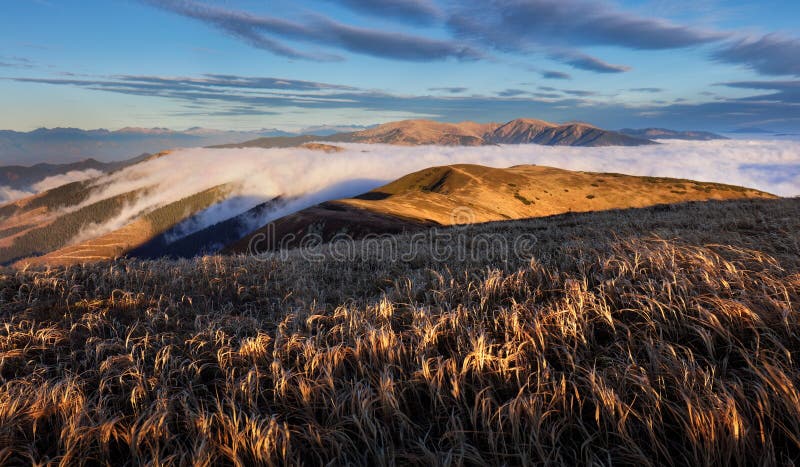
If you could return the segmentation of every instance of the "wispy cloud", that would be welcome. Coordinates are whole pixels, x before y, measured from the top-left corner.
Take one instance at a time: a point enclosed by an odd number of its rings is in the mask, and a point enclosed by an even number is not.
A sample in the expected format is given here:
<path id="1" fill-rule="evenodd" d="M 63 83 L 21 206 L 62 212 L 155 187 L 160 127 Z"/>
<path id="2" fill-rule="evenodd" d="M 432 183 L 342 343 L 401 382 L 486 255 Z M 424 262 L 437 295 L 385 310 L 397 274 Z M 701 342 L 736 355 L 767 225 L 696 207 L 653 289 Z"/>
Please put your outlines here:
<path id="1" fill-rule="evenodd" d="M 428 89 L 428 91 L 437 92 L 443 92 L 453 94 L 458 94 L 466 92 L 469 89 L 465 87 L 433 87 Z"/>
<path id="2" fill-rule="evenodd" d="M 333 47 L 349 52 L 399 60 L 420 61 L 442 60 L 449 58 L 467 60 L 478 59 L 483 55 L 471 47 L 451 41 L 433 39 L 396 32 L 363 28 L 347 25 L 323 16 L 315 16 L 304 23 L 296 22 L 270 16 L 220 8 L 191 0 L 139 0 L 145 3 L 197 20 L 223 31 L 254 46 L 289 58 L 319 60 L 334 60 L 342 58 L 335 55 L 304 52 L 288 47 L 275 38 L 311 43 L 325 47 Z"/>
<path id="3" fill-rule="evenodd" d="M 729 63 L 744 65 L 766 75 L 789 75 L 800 76 L 800 39 L 774 34 L 770 34 L 759 38 L 748 37 L 737 40 L 716 51 L 713 56 L 718 60 Z"/>
<path id="4" fill-rule="evenodd" d="M 623 73 L 631 70 L 630 66 L 610 64 L 594 57 L 573 51 L 559 51 L 550 53 L 551 58 L 558 60 L 566 64 L 578 69 L 600 73 Z"/>
<path id="5" fill-rule="evenodd" d="M 399 20 L 423 24 L 429 24 L 441 18 L 443 14 L 441 10 L 436 4 L 429 0 L 326 0 L 332 3 L 337 3 L 357 11 L 386 18 L 386 17 Z"/>
<path id="6" fill-rule="evenodd" d="M 546 79 L 550 79 L 567 80 L 571 79 L 571 75 L 564 72 L 548 70 L 540 71 L 541 76 Z"/>

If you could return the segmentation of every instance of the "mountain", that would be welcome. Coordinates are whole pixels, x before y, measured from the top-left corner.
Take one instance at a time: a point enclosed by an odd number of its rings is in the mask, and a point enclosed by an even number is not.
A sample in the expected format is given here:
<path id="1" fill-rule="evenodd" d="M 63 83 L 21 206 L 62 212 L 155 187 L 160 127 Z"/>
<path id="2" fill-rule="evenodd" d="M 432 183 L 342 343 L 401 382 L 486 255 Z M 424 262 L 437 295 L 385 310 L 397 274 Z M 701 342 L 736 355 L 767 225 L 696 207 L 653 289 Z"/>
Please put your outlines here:
<path id="1" fill-rule="evenodd" d="M 467 122 L 455 123 L 445 123 L 428 120 L 408 120 L 383 124 L 366 130 L 348 133 L 340 133 L 328 136 L 319 136 L 305 135 L 292 138 L 261 138 L 243 143 L 222 145 L 218 147 L 285 147 L 312 141 L 335 142 L 348 142 L 373 144 L 470 146 L 477 146 L 495 144 L 537 144 L 557 146 L 633 146 L 655 144 L 651 141 L 602 129 L 583 123 L 556 124 L 535 119 L 517 119 L 504 124 Z"/>
<path id="2" fill-rule="evenodd" d="M 518 119 L 507 123 L 484 136 L 487 142 L 495 144 L 526 144 L 530 143 L 553 146 L 588 146 L 592 147 L 605 146 L 634 146 L 655 144 L 651 141 L 632 137 L 615 132 L 605 130 L 583 123 L 574 123 L 558 125 L 538 120 Z"/>
<path id="3" fill-rule="evenodd" d="M 42 128 L 28 132 L 0 131 L 0 165 L 28 165 L 36 163 L 57 161 L 61 163 L 76 162 L 91 158 L 106 161 L 114 161 L 129 157 L 134 154 L 153 153 L 172 148 L 206 146 L 241 141 L 245 141 L 264 136 L 290 136 L 294 134 L 272 129 L 265 129 L 254 131 L 223 131 L 196 127 L 183 131 L 160 128 L 135 128 L 129 127 L 114 131 L 102 129 L 94 130 L 84 130 L 73 128 Z"/>
<path id="4" fill-rule="evenodd" d="M 358 238 L 370 234 L 396 233 L 467 222 L 474 223 L 548 216 L 570 212 L 582 212 L 629 208 L 695 201 L 753 198 L 776 198 L 772 195 L 755 190 L 728 185 L 667 178 L 643 177 L 603 173 L 576 172 L 546 167 L 525 165 L 502 169 L 473 165 L 461 164 L 431 168 L 410 174 L 380 188 L 353 198 L 330 201 L 279 219 L 249 234 L 229 247 L 226 251 L 245 254 L 254 246 L 261 251 L 295 246 L 308 233 L 318 234 L 327 241 L 342 233 Z"/>
<path id="5" fill-rule="evenodd" d="M 692 140 L 697 140 L 704 141 L 730 139 L 714 133 L 703 131 L 682 131 L 659 128 L 654 128 L 634 129 L 626 128 L 619 130 L 619 133 L 638 138 L 655 140 L 656 139 L 669 139 Z"/>

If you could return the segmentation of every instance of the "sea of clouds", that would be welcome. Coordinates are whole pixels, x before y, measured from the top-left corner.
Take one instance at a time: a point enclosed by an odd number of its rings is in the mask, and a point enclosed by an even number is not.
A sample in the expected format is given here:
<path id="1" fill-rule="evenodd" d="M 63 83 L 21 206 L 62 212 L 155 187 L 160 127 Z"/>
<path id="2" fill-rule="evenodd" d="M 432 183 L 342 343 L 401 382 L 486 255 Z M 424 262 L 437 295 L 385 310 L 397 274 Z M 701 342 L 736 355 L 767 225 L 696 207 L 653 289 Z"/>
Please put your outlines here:
<path id="1" fill-rule="evenodd" d="M 534 164 L 574 170 L 682 178 L 747 186 L 783 196 L 800 196 L 800 141 L 719 140 L 715 141 L 666 141 L 654 146 L 589 148 L 530 145 L 508 145 L 475 147 L 401 146 L 350 144 L 338 144 L 345 151 L 328 153 L 301 148 L 183 149 L 96 179 L 94 193 L 82 206 L 119 194 L 143 188 L 151 188 L 148 193 L 124 209 L 118 217 L 104 224 L 92 226 L 80 236 L 87 239 L 119 228 L 140 214 L 221 184 L 236 184 L 235 197 L 208 210 L 180 227 L 181 234 L 188 234 L 238 214 L 260 203 L 280 196 L 286 201 L 281 207 L 253 220 L 253 227 L 327 200 L 358 195 L 411 172 L 438 165 L 465 163 L 502 167 L 524 164 Z"/>

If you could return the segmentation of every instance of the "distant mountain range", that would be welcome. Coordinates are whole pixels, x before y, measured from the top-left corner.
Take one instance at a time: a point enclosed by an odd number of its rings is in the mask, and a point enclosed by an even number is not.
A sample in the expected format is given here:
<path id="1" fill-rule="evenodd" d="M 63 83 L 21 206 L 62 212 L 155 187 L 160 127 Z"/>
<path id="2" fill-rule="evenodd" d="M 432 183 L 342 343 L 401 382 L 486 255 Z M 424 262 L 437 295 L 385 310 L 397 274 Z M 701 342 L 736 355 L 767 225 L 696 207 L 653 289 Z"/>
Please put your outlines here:
<path id="1" fill-rule="evenodd" d="M 626 135 L 638 138 L 649 139 L 653 140 L 662 139 L 698 140 L 702 141 L 713 140 L 723 140 L 728 138 L 714 133 L 703 131 L 679 131 L 660 128 L 654 128 L 634 129 L 627 128 L 619 130 L 619 132 Z"/>
<path id="2" fill-rule="evenodd" d="M 142 128 L 128 127 L 113 131 L 103 129 L 87 130 L 72 128 L 41 128 L 30 132 L 0 131 L 0 166 L 29 166 L 42 163 L 72 163 L 88 165 L 85 161 L 95 158 L 95 163 L 125 160 L 137 154 L 158 152 L 181 147 L 289 147 L 317 141 L 375 143 L 406 145 L 443 145 L 532 144 L 583 146 L 633 146 L 653 143 L 652 139 L 684 139 L 707 140 L 725 138 L 712 133 L 697 131 L 678 131 L 656 128 L 609 131 L 584 123 L 571 123 L 559 124 L 533 119 L 516 119 L 504 124 L 464 122 L 458 123 L 445 123 L 428 120 L 409 120 L 370 126 L 321 126 L 309 127 L 297 132 L 269 129 L 250 131 L 227 131 L 196 127 L 181 131 L 164 128 Z M 0 186 L 9 185 L 6 179 L 0 178 Z"/>
<path id="3" fill-rule="evenodd" d="M 494 123 L 481 124 L 473 122 L 445 123 L 428 120 L 410 120 L 388 123 L 360 131 L 335 134 L 323 137 L 305 135 L 290 137 L 264 137 L 242 143 L 221 145 L 217 147 L 260 147 L 265 148 L 294 146 L 312 141 L 365 143 L 370 144 L 417 145 L 474 146 L 498 144 L 536 144 L 557 146 L 634 146 L 656 144 L 652 141 L 598 128 L 585 123 L 556 124 L 540 120 L 528 119 L 516 119 L 504 124 Z"/>
<path id="4" fill-rule="evenodd" d="M 181 131 L 159 128 L 129 128 L 112 131 L 103 129 L 93 130 L 84 130 L 73 128 L 41 128 L 30 132 L 0 131 L 0 165 L 30 165 L 43 162 L 66 163 L 79 162 L 91 158 L 103 161 L 113 161 L 126 159 L 138 154 L 153 153 L 180 147 L 197 147 L 251 140 L 255 138 L 269 136 L 290 136 L 296 134 L 274 129 L 265 129 L 254 131 L 223 131 L 196 127 Z M 329 134 L 331 129 L 319 128 L 320 134 Z"/>

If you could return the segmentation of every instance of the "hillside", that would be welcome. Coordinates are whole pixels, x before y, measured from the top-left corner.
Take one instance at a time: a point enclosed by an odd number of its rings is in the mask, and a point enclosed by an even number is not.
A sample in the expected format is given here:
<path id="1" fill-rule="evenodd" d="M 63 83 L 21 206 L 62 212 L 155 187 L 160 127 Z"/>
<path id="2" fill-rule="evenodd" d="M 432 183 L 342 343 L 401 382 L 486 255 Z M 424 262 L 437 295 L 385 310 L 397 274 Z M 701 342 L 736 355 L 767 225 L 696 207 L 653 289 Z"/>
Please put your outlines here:
<path id="1" fill-rule="evenodd" d="M 95 225 L 101 224 L 119 215 L 124 207 L 143 194 L 139 192 L 132 192 L 95 203 L 75 212 L 62 215 L 49 224 L 16 239 L 7 247 L 0 250 L 0 261 L 7 262 L 13 259 L 16 267 L 65 265 L 96 262 L 115 258 L 141 248 L 193 215 L 225 199 L 230 195 L 233 188 L 229 186 L 218 186 L 140 214 L 130 221 L 107 233 L 87 235 L 86 230 Z"/>
<path id="2" fill-rule="evenodd" d="M 471 240 L 463 257 L 442 256 L 409 236 L 396 236 L 393 245 L 414 255 L 400 260 L 356 244 L 347 259 L 319 250 L 315 260 L 300 252 L 260 257 L 207 257 L 185 262 L 120 260 L 108 265 L 0 272 L 0 425 L 2 462 L 8 465 L 95 462 L 99 464 L 324 465 L 332 464 L 523 465 L 726 465 L 797 464 L 800 460 L 800 373 L 796 364 L 800 349 L 800 199 L 766 199 L 683 204 L 665 207 L 567 214 L 546 218 L 485 224 L 455 229 L 468 240 L 486 236 L 500 240 L 491 252 Z M 527 235 L 525 248 L 510 248 Z"/>
<path id="3" fill-rule="evenodd" d="M 242 143 L 222 145 L 216 147 L 260 147 L 264 148 L 296 146 L 313 141 L 324 142 L 348 142 L 370 144 L 419 145 L 472 146 L 492 144 L 534 144 L 568 146 L 633 146 L 655 144 L 651 141 L 638 138 L 580 123 L 574 123 L 561 125 L 532 119 L 517 119 L 505 124 L 490 123 L 482 124 L 473 122 L 445 123 L 428 120 L 408 120 L 383 124 L 370 129 L 348 133 L 341 133 L 328 136 L 301 136 L 290 138 L 262 138 Z"/>
<path id="4" fill-rule="evenodd" d="M 391 233 L 459 222 L 473 223 L 547 216 L 569 212 L 597 211 L 693 201 L 751 198 L 774 198 L 769 194 L 741 187 L 676 179 L 579 172 L 538 166 L 518 166 L 506 169 L 460 164 L 432 168 L 410 174 L 382 187 L 354 198 L 331 201 L 277 220 L 245 237 L 231 246 L 230 251 L 245 252 L 261 234 L 269 235 L 261 244 L 260 248 L 293 245 L 308 233 L 318 233 L 326 240 L 342 232 L 358 237 L 371 233 Z"/>
<path id="5" fill-rule="evenodd" d="M 681 131 L 658 128 L 654 128 L 634 129 L 626 128 L 619 130 L 619 133 L 630 136 L 643 139 L 669 139 L 692 140 L 707 141 L 728 139 L 728 138 L 714 133 L 703 131 Z"/>

